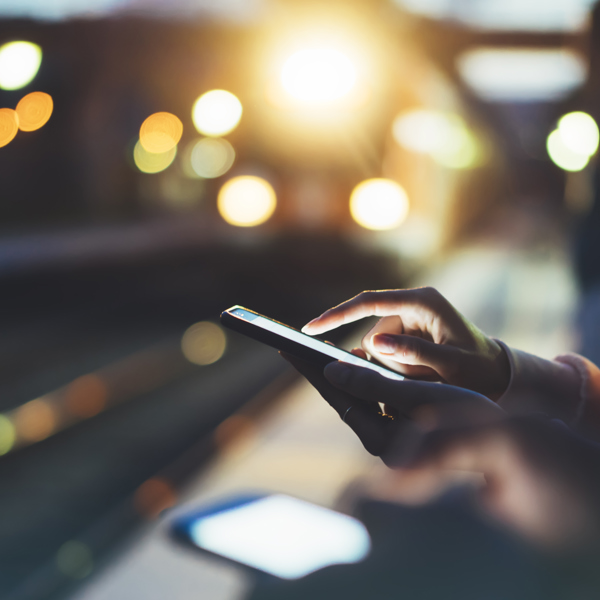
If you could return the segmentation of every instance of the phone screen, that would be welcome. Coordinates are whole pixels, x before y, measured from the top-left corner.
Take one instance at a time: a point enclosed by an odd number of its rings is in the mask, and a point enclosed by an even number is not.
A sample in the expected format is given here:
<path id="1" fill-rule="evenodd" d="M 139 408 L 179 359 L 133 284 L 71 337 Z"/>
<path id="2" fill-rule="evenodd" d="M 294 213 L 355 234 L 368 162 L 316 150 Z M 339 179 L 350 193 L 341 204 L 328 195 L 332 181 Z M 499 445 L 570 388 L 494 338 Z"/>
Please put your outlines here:
<path id="1" fill-rule="evenodd" d="M 319 340 L 275 321 L 242 308 L 234 308 L 230 313 L 252 323 L 257 326 L 282 336 L 327 355 L 334 359 L 371 369 L 388 378 L 399 380 L 405 380 L 403 376 L 390 370 L 358 357 L 348 352 Z"/>
<path id="2" fill-rule="evenodd" d="M 231 503 L 188 517 L 183 522 L 183 528 L 189 540 L 198 547 L 281 578 L 296 579 L 329 565 L 355 563 L 364 559 L 369 553 L 371 546 L 369 534 L 361 522 L 349 516 L 288 496 L 276 494 L 244 501 L 238 504 Z M 181 521 L 176 527 L 182 529 Z"/>

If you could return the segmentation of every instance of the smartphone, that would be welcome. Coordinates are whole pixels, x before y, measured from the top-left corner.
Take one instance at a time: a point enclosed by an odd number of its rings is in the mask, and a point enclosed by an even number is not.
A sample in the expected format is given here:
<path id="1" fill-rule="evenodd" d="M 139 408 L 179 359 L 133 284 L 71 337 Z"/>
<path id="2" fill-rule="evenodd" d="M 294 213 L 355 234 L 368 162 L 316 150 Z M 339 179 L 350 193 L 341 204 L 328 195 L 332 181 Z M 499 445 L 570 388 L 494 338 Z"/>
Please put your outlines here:
<path id="1" fill-rule="evenodd" d="M 228 309 L 221 314 L 221 322 L 227 327 L 260 341 L 277 349 L 324 367 L 328 363 L 338 360 L 359 366 L 368 368 L 388 378 L 396 380 L 405 380 L 404 376 L 389 369 L 356 356 L 346 351 L 317 339 L 272 319 L 240 306 L 236 305 Z"/>
<path id="2" fill-rule="evenodd" d="M 364 525 L 353 517 L 282 494 L 246 496 L 225 500 L 182 517 L 173 522 L 172 530 L 177 539 L 206 552 L 218 555 L 253 571 L 284 579 L 297 579 L 322 568 L 336 564 L 353 564 L 361 561 L 369 554 L 371 547 L 370 537 Z"/>

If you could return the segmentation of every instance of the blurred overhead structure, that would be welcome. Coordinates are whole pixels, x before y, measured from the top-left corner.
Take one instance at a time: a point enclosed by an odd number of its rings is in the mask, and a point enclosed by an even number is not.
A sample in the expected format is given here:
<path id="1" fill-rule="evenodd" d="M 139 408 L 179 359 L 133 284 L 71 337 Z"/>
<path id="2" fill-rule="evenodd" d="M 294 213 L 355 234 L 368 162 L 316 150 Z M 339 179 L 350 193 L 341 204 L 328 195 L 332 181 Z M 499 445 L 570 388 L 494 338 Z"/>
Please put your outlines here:
<path id="1" fill-rule="evenodd" d="M 583 57 L 571 50 L 559 49 L 510 48 L 494 47 L 478 47 L 466 51 L 457 58 L 457 68 L 462 78 L 471 89 L 482 98 L 489 101 L 527 102 L 561 100 L 585 83 L 587 76 L 587 64 Z"/>
<path id="2" fill-rule="evenodd" d="M 246 21 L 255 19 L 263 4 L 262 0 L 196 0 L 192 3 L 188 0 L 170 0 L 167 4 L 162 0 L 3 0 L 0 4 L 0 16 L 10 18 L 29 18 L 54 21 L 73 18 L 100 18 L 121 15 L 149 16 L 187 19 L 191 17 L 207 17 L 230 21 Z"/>
<path id="3" fill-rule="evenodd" d="M 415 14 L 426 17 L 451 21 L 475 28 L 493 31 L 576 31 L 585 26 L 591 9 L 596 0 L 395 0 L 396 4 Z"/>

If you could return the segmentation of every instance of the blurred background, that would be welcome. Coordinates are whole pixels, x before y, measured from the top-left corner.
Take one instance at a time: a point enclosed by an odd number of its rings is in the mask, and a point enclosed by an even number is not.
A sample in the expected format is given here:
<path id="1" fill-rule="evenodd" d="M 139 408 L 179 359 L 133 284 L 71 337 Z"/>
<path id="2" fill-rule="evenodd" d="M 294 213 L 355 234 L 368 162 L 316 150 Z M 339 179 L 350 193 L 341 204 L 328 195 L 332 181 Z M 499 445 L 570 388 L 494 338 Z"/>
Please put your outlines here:
<path id="1" fill-rule="evenodd" d="M 593 0 L 57 0 L 0 0 L 0 596 L 7 598 L 192 598 L 179 590 L 183 579 L 208 598 L 243 598 L 246 580 L 194 556 L 180 559 L 154 518 L 166 507 L 252 486 L 286 491 L 332 507 L 361 472 L 376 468 L 307 387 L 302 384 L 274 351 L 220 328 L 218 314 L 237 303 L 297 327 L 361 290 L 434 285 L 482 329 L 514 346 L 549 357 L 572 349 L 600 361 L 600 213 L 596 159 L 600 105 L 600 15 Z M 349 346 L 360 327 L 328 336 Z M 153 538 L 157 555 L 139 554 L 143 535 Z M 164 562 L 178 564 L 153 581 Z"/>

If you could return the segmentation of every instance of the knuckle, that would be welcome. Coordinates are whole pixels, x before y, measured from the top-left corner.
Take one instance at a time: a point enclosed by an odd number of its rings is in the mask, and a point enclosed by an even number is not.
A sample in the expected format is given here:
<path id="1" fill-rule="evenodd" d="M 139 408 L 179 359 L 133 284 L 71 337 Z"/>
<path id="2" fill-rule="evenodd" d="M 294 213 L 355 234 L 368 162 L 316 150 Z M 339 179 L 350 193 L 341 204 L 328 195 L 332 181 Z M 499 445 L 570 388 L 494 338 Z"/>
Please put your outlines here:
<path id="1" fill-rule="evenodd" d="M 440 303 L 444 299 L 441 293 L 435 288 L 431 286 L 427 286 L 420 289 L 424 300 L 430 305 L 436 305 Z"/>
<path id="2" fill-rule="evenodd" d="M 398 343 L 396 354 L 405 359 L 416 359 L 418 360 L 421 356 L 421 347 L 418 339 L 411 336 L 407 336 L 403 338 L 399 344 Z"/>

